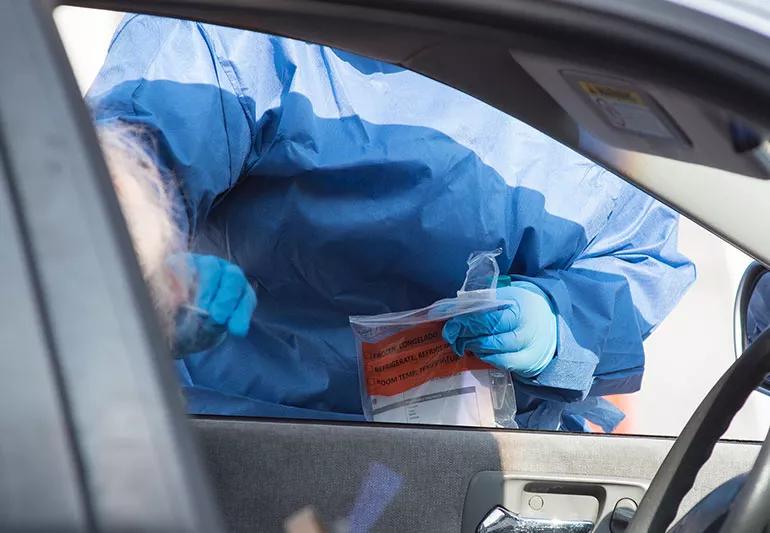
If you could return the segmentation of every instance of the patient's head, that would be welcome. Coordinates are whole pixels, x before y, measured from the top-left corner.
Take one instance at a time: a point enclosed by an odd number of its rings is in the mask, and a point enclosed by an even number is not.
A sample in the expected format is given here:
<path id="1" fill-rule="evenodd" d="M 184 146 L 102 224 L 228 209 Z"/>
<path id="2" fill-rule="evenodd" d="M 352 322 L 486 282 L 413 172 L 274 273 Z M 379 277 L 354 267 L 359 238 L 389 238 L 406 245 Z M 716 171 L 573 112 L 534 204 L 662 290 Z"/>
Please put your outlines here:
<path id="1" fill-rule="evenodd" d="M 190 298 L 189 275 L 179 270 L 184 266 L 177 260 L 172 269 L 169 258 L 184 251 L 185 247 L 184 237 L 175 223 L 171 198 L 158 170 L 147 153 L 138 142 L 136 132 L 126 127 L 99 127 L 98 133 L 104 154 L 144 277 L 149 286 L 154 304 L 158 312 L 167 336 L 171 338 L 175 314 L 180 306 Z"/>

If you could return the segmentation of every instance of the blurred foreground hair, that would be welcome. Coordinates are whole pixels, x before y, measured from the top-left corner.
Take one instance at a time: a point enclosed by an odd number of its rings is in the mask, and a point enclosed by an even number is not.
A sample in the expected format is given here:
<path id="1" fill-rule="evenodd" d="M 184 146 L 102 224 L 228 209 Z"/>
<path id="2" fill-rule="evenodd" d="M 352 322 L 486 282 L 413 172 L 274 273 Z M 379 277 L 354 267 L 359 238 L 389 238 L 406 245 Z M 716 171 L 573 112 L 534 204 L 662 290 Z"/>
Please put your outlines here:
<path id="1" fill-rule="evenodd" d="M 140 132 L 130 126 L 100 126 L 97 131 L 104 156 L 111 175 L 122 212 L 126 220 L 139 263 L 164 329 L 168 338 L 172 336 L 175 315 L 180 305 L 187 302 L 190 293 L 189 276 L 179 269 L 184 267 L 176 261 L 172 269 L 170 259 L 175 255 L 185 251 L 185 239 L 175 222 L 172 199 L 157 167 L 139 142 Z"/>

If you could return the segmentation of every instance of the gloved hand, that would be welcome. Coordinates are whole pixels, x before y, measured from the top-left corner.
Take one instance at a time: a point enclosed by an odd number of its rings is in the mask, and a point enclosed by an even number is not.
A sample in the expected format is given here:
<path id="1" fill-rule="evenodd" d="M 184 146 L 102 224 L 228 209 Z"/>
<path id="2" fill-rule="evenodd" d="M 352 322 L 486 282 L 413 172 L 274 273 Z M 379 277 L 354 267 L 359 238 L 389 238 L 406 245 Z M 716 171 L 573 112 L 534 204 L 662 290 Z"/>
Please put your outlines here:
<path id="1" fill-rule="evenodd" d="M 187 274 L 194 279 L 197 290 L 194 304 L 182 306 L 176 318 L 176 330 L 172 350 L 176 357 L 212 348 L 221 342 L 228 333 L 240 337 L 247 335 L 252 315 L 257 303 L 256 295 L 241 269 L 236 265 L 218 257 L 195 254 L 184 254 L 171 259 L 172 263 L 181 263 Z"/>
<path id="2" fill-rule="evenodd" d="M 515 281 L 510 286 L 497 289 L 497 299 L 505 302 L 503 307 L 499 309 L 459 316 L 447 321 L 443 329 L 443 337 L 450 344 L 457 355 L 462 356 L 468 351 L 497 368 L 513 372 L 523 377 L 530 378 L 536 376 L 548 365 L 555 353 L 557 342 L 557 319 L 548 297 L 539 287 L 529 282 Z"/>
<path id="3" fill-rule="evenodd" d="M 199 308 L 208 312 L 210 319 L 216 324 L 225 326 L 229 334 L 243 338 L 248 332 L 251 317 L 256 307 L 257 300 L 255 292 L 248 282 L 240 267 L 221 258 L 213 256 L 194 254 L 189 254 L 193 265 L 193 273 L 197 280 L 197 295 L 195 305 Z"/>

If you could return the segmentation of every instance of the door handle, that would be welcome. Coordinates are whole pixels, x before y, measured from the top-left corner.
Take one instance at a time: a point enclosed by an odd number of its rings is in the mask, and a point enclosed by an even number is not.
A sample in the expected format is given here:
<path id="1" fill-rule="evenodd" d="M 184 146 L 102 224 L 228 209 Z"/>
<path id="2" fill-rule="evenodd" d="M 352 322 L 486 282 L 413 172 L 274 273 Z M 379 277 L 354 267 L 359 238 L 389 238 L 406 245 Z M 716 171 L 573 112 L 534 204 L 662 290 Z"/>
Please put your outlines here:
<path id="1" fill-rule="evenodd" d="M 591 533 L 594 524 L 590 521 L 578 520 L 571 521 L 553 520 L 541 518 L 526 518 L 510 511 L 501 506 L 496 506 L 488 513 L 476 529 L 476 533 Z"/>

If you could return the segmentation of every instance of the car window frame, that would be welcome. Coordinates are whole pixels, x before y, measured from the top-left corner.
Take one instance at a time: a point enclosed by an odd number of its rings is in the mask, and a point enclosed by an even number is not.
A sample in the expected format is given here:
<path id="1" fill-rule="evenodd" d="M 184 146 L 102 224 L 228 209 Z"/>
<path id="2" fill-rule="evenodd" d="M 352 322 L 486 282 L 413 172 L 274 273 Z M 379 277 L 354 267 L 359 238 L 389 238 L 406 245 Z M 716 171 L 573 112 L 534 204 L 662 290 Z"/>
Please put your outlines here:
<path id="1" fill-rule="evenodd" d="M 52 18 L 52 5 L 46 1 L 0 2 L 0 33 L 5 44 L 0 51 L 0 67 L 13 74 L 0 83 L 0 134 L 4 175 L 0 177 L 0 186 L 11 190 L 16 221 L 9 231 L 17 228 L 24 254 L 25 273 L 33 287 L 39 321 L 19 332 L 18 341 L 44 337 L 44 346 L 37 345 L 49 363 L 45 371 L 29 373 L 29 395 L 14 395 L 15 388 L 0 389 L 1 403 L 12 407 L 14 431 L 3 431 L 3 450 L 20 449 L 22 458 L 13 472 L 3 471 L 3 487 L 11 487 L 13 498 L 0 500 L 0 517 L 12 511 L 22 520 L 18 528 L 36 528 L 37 518 L 28 505 L 13 510 L 17 494 L 28 494 L 28 501 L 40 502 L 33 489 L 72 496 L 70 516 L 64 516 L 64 507 L 53 523 L 56 530 L 122 530 L 126 528 L 148 530 L 222 531 L 222 522 L 182 407 L 169 356 L 90 120 Z M 51 454 L 49 460 L 62 460 L 48 475 L 70 464 L 70 485 L 62 486 L 22 468 L 28 459 L 45 463 L 46 441 L 22 449 L 34 424 L 18 419 L 53 396 L 49 419 L 58 415 L 64 438 L 54 441 L 67 448 Z M 49 375 L 47 396 L 31 385 Z M 3 261 L 18 257 L 4 252 Z M 23 309 L 24 300 L 14 304 Z"/>

